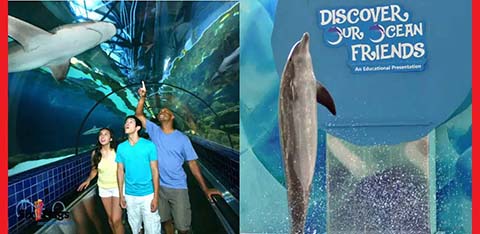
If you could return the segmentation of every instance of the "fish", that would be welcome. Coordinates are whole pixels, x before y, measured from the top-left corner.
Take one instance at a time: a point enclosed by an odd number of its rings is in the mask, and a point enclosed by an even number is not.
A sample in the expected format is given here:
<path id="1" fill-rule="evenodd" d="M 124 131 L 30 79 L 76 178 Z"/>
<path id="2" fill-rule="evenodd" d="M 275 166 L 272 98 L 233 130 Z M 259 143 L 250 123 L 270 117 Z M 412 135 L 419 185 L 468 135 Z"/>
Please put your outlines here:
<path id="1" fill-rule="evenodd" d="M 97 127 L 94 125 L 91 129 L 87 130 L 86 131 L 81 134 L 83 135 L 87 135 L 98 134 L 102 128 Z"/>
<path id="2" fill-rule="evenodd" d="M 224 75 L 227 70 L 238 70 L 239 66 L 240 48 L 238 47 L 229 55 L 224 58 L 219 66 L 217 70 L 214 74 L 210 79 L 212 81 Z"/>
<path id="3" fill-rule="evenodd" d="M 224 73 L 235 65 L 239 63 L 239 59 L 240 49 L 238 46 L 238 48 L 234 50 L 231 54 L 224 58 L 218 69 L 218 73 L 222 74 L 223 73 Z"/>
<path id="4" fill-rule="evenodd" d="M 334 100 L 328 91 L 315 77 L 309 49 L 309 33 L 304 33 L 301 39 L 293 47 L 289 55 L 282 74 L 282 78 L 280 83 L 279 104 L 279 117 L 280 139 L 285 176 L 286 181 L 288 205 L 291 218 L 291 233 L 304 233 L 304 228 L 305 224 L 311 186 L 314 172 L 317 153 L 317 102 L 323 105 L 334 115 L 336 115 Z"/>
<path id="5" fill-rule="evenodd" d="M 35 69 L 46 65 L 51 71 L 53 77 L 58 81 L 65 80 L 70 66 L 70 59 L 112 38 L 116 33 L 116 28 L 114 24 L 107 22 L 86 22 L 63 25 L 56 28 L 49 32 L 35 26 L 31 24 L 9 15 L 8 18 L 8 34 L 14 41 L 9 43 L 8 54 L 8 73 L 25 71 Z"/>

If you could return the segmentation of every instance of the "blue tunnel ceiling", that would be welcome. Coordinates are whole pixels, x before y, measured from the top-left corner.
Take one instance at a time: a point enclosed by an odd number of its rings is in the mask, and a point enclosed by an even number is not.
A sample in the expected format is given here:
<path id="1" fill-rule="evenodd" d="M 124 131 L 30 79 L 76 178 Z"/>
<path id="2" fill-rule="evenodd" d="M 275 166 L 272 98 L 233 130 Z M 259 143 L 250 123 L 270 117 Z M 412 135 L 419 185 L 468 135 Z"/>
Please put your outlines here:
<path id="1" fill-rule="evenodd" d="M 211 2 L 109 1 L 85 1 L 9 2 L 9 15 L 13 16 L 47 31 L 62 25 L 93 20 L 111 22 L 117 27 L 117 33 L 109 40 L 72 58 L 67 78 L 61 82 L 53 79 L 49 69 L 44 67 L 28 71 L 9 73 L 9 169 L 22 162 L 71 155 L 78 146 L 81 152 L 89 150 L 96 141 L 96 128 L 108 126 L 114 130 L 116 137 L 123 137 L 123 120 L 128 115 L 133 114 L 138 100 L 137 90 L 142 80 L 147 83 L 149 109 L 144 111 L 150 119 L 163 107 L 169 107 L 176 115 L 176 127 L 187 134 L 197 136 L 237 150 L 239 146 L 239 3 L 234 1 Z M 9 46 L 18 42 L 9 37 Z M 77 146 L 75 138 L 81 136 Z M 87 118 L 88 113 L 98 102 L 96 106 Z"/>

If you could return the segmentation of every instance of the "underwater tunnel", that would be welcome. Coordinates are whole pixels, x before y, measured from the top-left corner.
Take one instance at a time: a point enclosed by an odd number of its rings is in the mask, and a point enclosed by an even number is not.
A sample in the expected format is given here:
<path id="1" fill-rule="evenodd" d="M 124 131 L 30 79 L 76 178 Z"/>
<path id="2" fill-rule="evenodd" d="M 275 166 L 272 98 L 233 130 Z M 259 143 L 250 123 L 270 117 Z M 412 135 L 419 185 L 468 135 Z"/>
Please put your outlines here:
<path id="1" fill-rule="evenodd" d="M 100 129 L 106 127 L 111 128 L 118 143 L 126 140 L 123 125 L 126 116 L 134 114 L 139 97 L 137 91 L 144 81 L 147 89 L 145 116 L 154 122 L 161 108 L 168 107 L 175 115 L 174 127 L 189 138 L 199 158 L 198 163 L 207 185 L 220 191 L 223 196 L 216 196 L 209 202 L 188 167 L 184 165 L 186 173 L 192 213 L 191 230 L 195 233 L 239 233 L 239 3 L 235 1 L 191 1 L 187 2 L 165 1 L 77 1 L 60 2 L 45 1 L 29 2 L 9 2 L 9 15 L 40 30 L 9 32 L 9 59 L 18 56 L 18 64 L 9 64 L 9 69 L 22 64 L 32 65 L 27 69 L 17 69 L 8 76 L 9 107 L 8 210 L 9 233 L 110 233 L 107 217 L 98 193 L 97 184 L 92 181 L 85 191 L 77 192 L 77 188 L 88 176 L 92 167 L 91 153 L 97 142 Z M 76 29 L 93 21 L 110 23 L 116 27 L 115 35 L 103 41 L 87 33 L 76 33 Z M 35 204 L 41 198 L 45 212 L 50 216 L 35 220 Z M 66 61 L 66 76 L 60 79 L 57 72 L 61 61 Z M 81 52 L 78 45 L 63 43 L 72 39 L 72 43 L 91 44 Z M 49 36 L 61 32 L 69 32 L 63 40 Z M 127 234 L 131 233 L 124 213 L 122 219 Z M 40 43 L 31 50 L 31 38 Z M 46 50 L 44 54 L 37 56 L 34 50 Z M 26 53 L 19 56 L 15 47 Z M 106 35 L 98 27 L 94 32 Z M 148 134 L 142 131 L 141 136 L 149 139 Z"/>

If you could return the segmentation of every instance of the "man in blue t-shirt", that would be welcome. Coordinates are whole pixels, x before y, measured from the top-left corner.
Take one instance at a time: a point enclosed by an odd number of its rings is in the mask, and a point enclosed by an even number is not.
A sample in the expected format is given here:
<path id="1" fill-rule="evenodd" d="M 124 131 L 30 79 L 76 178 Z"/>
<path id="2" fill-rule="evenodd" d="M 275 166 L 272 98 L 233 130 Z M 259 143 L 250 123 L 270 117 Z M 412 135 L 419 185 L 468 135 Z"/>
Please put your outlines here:
<path id="1" fill-rule="evenodd" d="M 196 161 L 198 157 L 188 137 L 173 127 L 173 122 L 175 117 L 169 109 L 165 108 L 161 109 L 156 118 L 161 122 L 161 127 L 146 119 L 143 110 L 146 93 L 145 86 L 138 91 L 140 98 L 136 111 L 136 117 L 138 117 L 147 131 L 157 148 L 158 158 L 158 164 L 160 176 L 159 203 L 159 210 L 163 226 L 167 234 L 173 234 L 174 232 L 172 221 L 173 218 L 175 226 L 179 233 L 186 233 L 190 230 L 191 220 L 191 212 L 188 194 L 186 176 L 182 166 L 186 160 L 191 171 L 209 200 L 211 200 L 211 196 L 215 194 L 222 195 L 217 189 L 209 189 L 206 185 L 198 165 Z"/>
<path id="2" fill-rule="evenodd" d="M 158 176 L 157 152 L 154 144 L 150 141 L 139 137 L 138 133 L 142 128 L 142 124 L 139 119 L 132 115 L 126 118 L 124 128 L 129 138 L 118 146 L 116 155 L 118 186 L 120 191 L 123 191 L 123 186 L 125 181 L 125 195 L 120 192 L 120 207 L 127 208 L 128 220 L 133 233 L 140 233 L 142 221 L 145 230 L 144 234 L 156 234 L 161 232 L 161 227 L 160 218 L 157 209 L 159 183 Z"/>

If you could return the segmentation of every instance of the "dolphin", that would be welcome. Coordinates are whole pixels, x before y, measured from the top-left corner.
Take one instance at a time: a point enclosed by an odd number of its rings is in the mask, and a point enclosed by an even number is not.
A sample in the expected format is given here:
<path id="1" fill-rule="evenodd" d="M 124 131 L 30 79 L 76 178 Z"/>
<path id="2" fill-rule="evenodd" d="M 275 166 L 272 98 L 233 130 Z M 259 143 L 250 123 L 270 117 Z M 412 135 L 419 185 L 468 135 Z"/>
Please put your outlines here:
<path id="1" fill-rule="evenodd" d="M 8 18 L 8 35 L 16 41 L 9 43 L 8 53 L 8 72 L 17 72 L 35 69 L 42 66 L 47 66 L 51 71 L 54 78 L 59 81 L 65 79 L 70 65 L 71 58 L 108 40 L 116 34 L 116 28 L 112 23 L 104 22 L 86 22 L 64 25 L 56 28 L 49 32 L 9 15 Z"/>
<path id="2" fill-rule="evenodd" d="M 336 112 L 333 99 L 327 90 L 314 76 L 311 58 L 309 50 L 309 33 L 304 33 L 302 39 L 293 46 L 283 71 L 280 87 L 279 108 L 279 120 L 280 136 L 287 189 L 288 204 L 291 218 L 291 233 L 304 233 L 304 229 L 310 192 L 310 188 L 313 177 L 315 164 L 317 155 L 317 101 L 326 107 L 334 116 Z"/>

